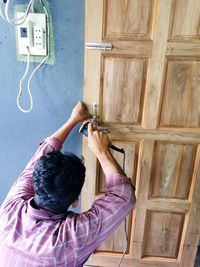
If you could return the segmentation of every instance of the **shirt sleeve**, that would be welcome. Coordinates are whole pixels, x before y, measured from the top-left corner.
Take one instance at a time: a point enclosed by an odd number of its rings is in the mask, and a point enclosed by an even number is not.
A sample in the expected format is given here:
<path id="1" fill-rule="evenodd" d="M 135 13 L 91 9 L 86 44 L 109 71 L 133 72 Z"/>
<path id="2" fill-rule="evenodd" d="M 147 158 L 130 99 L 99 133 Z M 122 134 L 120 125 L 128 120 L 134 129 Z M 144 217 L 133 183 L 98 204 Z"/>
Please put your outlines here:
<path id="1" fill-rule="evenodd" d="M 134 188 L 131 184 L 130 179 L 125 176 L 118 174 L 114 174 L 106 177 L 106 191 L 105 196 L 95 201 L 92 206 L 90 210 L 79 215 L 77 215 L 76 222 L 74 222 L 75 226 L 74 231 L 75 231 L 74 236 L 76 236 L 77 251 L 77 255 L 81 255 L 78 260 L 80 263 L 85 261 L 98 246 L 118 227 L 134 207 L 136 202 L 135 192 Z"/>
<path id="2" fill-rule="evenodd" d="M 60 150 L 62 146 L 61 142 L 57 139 L 53 137 L 48 137 L 43 141 L 41 142 L 39 147 L 38 149 L 34 155 L 25 168 L 16 181 L 12 186 L 2 206 L 6 206 L 12 202 L 13 200 L 15 201 L 18 199 L 22 199 L 27 200 L 34 196 L 33 182 L 32 177 L 33 170 L 36 162 L 41 156 L 43 156 L 52 151 Z"/>

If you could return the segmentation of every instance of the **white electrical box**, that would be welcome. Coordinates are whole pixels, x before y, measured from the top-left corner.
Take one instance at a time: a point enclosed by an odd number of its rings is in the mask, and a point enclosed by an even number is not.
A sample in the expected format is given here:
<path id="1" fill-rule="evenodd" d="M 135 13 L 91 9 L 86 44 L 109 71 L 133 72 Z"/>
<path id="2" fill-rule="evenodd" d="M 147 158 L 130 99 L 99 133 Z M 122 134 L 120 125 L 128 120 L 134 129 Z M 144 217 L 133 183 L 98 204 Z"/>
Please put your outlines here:
<path id="1" fill-rule="evenodd" d="M 28 51 L 27 47 L 29 48 L 30 54 L 30 55 L 35 56 L 46 56 L 47 54 L 47 45 L 48 41 L 47 32 L 47 28 L 46 15 L 43 13 L 29 13 L 26 20 L 23 24 L 16 26 L 16 38 L 18 49 L 19 54 L 22 55 L 27 55 Z M 17 19 L 25 15 L 21 12 L 17 12 L 16 15 Z"/>

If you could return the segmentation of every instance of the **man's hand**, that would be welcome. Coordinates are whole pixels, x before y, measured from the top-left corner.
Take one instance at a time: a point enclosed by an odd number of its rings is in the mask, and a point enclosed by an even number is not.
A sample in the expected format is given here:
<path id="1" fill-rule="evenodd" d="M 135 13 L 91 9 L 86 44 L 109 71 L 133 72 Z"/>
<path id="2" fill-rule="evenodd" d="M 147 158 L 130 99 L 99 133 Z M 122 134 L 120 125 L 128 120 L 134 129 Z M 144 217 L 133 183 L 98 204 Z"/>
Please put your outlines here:
<path id="1" fill-rule="evenodd" d="M 88 126 L 88 145 L 91 151 L 98 157 L 103 153 L 107 152 L 109 149 L 110 142 L 107 135 L 102 132 L 97 130 L 94 128 L 93 127 L 91 123 L 89 123 Z"/>
<path id="2" fill-rule="evenodd" d="M 109 149 L 110 143 L 108 136 L 104 133 L 93 128 L 92 124 L 90 122 L 88 125 L 88 145 L 90 149 L 95 155 L 98 159 L 105 175 L 106 176 L 113 174 L 120 174 L 125 175 L 122 169 L 111 153 Z"/>
<path id="3" fill-rule="evenodd" d="M 85 103 L 81 101 L 79 101 L 73 109 L 71 114 L 70 118 L 73 122 L 78 123 L 83 121 L 87 119 L 92 117 L 92 115 L 90 114 L 88 109 Z"/>
<path id="4" fill-rule="evenodd" d="M 51 135 L 56 138 L 62 142 L 63 143 L 69 134 L 72 129 L 77 125 L 77 123 L 84 121 L 84 120 L 89 118 L 93 116 L 89 113 L 87 106 L 81 101 L 79 101 L 73 109 L 70 117 L 64 125 L 59 128 L 56 132 Z"/>

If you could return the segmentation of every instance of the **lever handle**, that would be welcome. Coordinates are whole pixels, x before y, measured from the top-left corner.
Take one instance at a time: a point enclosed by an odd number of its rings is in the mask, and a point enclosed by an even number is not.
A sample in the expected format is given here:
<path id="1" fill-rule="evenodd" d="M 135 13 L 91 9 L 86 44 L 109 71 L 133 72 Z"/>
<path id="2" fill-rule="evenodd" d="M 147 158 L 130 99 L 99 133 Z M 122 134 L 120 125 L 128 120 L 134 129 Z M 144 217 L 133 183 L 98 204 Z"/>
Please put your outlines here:
<path id="1" fill-rule="evenodd" d="M 113 45 L 110 43 L 86 43 L 85 46 L 86 49 L 98 50 L 102 50 L 106 51 L 111 50 L 113 49 Z"/>

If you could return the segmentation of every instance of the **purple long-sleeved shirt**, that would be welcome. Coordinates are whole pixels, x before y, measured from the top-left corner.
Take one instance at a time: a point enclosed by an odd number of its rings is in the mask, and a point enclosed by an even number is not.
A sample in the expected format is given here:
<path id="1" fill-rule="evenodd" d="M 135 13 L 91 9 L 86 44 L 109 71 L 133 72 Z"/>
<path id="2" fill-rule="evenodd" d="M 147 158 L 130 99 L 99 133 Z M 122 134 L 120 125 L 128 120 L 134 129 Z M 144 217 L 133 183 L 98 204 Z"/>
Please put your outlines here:
<path id="1" fill-rule="evenodd" d="M 124 219 L 135 205 L 135 196 L 134 191 L 127 177 L 121 175 L 115 174 L 106 177 L 106 192 L 105 196 L 95 201 L 90 209 L 84 213 L 78 214 L 69 211 L 66 215 L 62 214 L 56 215 L 48 211 L 34 208 L 33 201 L 34 194 L 32 178 L 32 174 L 35 163 L 41 156 L 53 150 L 61 150 L 61 144 L 58 140 L 52 137 L 47 137 L 43 142 L 33 157 L 12 187 L 0 210 L 0 267 L 78 267 L 83 266 L 83 264 L 91 254 L 116 228 Z"/>

